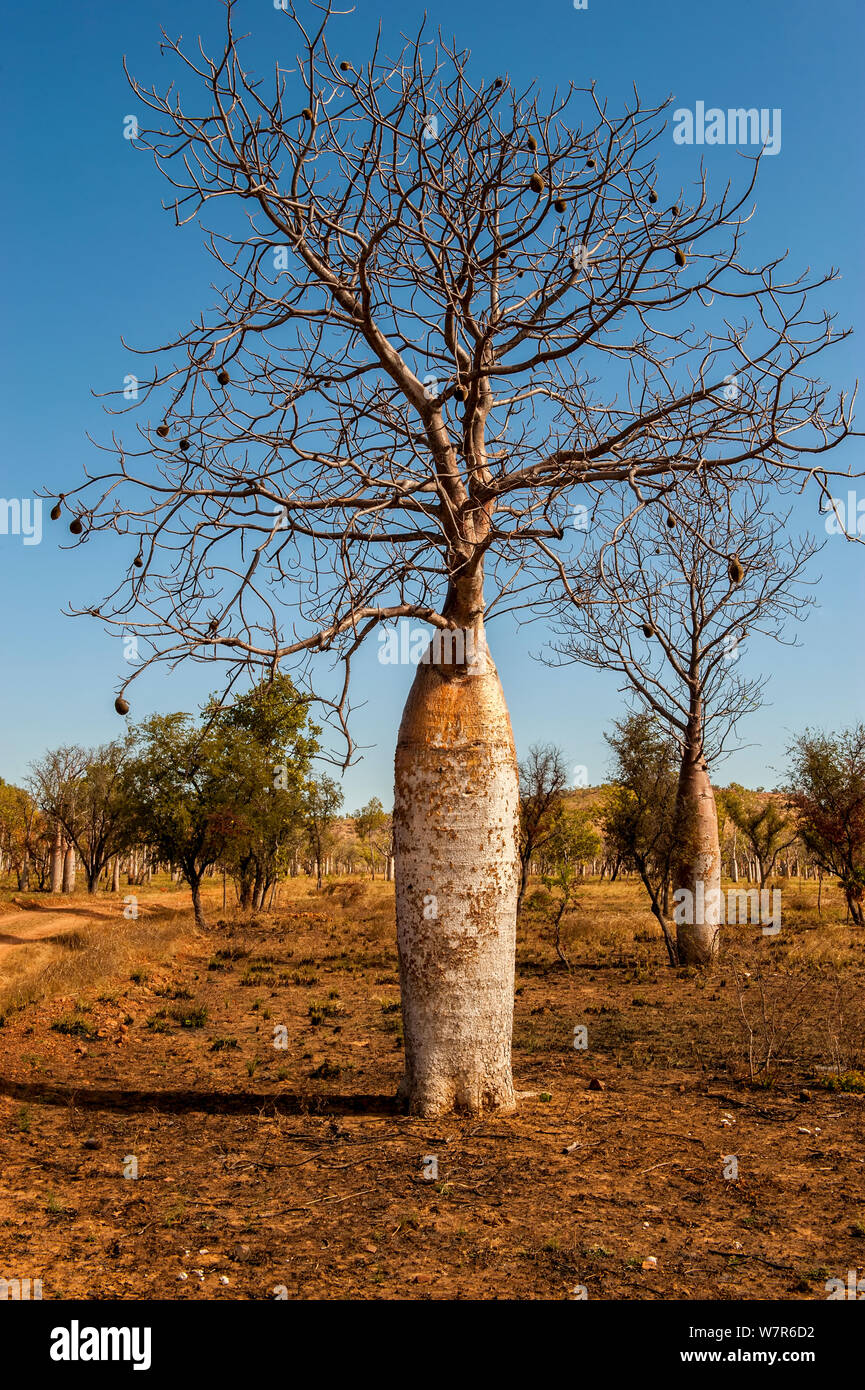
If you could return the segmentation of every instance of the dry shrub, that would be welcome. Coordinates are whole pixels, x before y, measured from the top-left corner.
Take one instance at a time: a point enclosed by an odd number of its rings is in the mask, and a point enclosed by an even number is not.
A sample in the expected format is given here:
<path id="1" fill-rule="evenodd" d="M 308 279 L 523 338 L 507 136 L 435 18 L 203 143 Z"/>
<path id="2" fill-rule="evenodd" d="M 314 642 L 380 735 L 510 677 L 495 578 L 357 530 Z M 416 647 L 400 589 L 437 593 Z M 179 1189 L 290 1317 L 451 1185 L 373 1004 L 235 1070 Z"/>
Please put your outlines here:
<path id="1" fill-rule="evenodd" d="M 358 905 L 364 901 L 367 895 L 366 883 L 355 880 L 348 880 L 328 883 L 323 890 L 325 894 L 335 899 L 343 909 Z"/>

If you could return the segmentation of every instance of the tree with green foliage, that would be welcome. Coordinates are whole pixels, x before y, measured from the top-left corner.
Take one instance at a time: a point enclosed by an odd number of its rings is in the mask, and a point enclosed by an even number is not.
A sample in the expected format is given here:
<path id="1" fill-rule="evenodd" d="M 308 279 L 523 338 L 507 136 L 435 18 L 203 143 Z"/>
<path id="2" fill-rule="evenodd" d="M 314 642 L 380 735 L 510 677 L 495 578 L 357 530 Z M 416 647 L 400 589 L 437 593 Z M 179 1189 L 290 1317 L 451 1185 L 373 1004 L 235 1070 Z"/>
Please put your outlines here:
<path id="1" fill-rule="evenodd" d="M 219 730 L 232 749 L 239 794 L 236 830 L 229 842 L 226 864 L 237 877 L 240 906 L 260 910 L 280 874 L 285 871 L 287 854 L 304 825 L 304 798 L 310 761 L 318 750 L 319 727 L 308 722 L 310 697 L 300 694 L 287 674 L 276 674 L 273 679 L 261 682 L 223 707 L 212 701 L 205 713 L 215 730 Z"/>
<path id="2" fill-rule="evenodd" d="M 19 891 L 26 891 L 30 885 L 30 872 L 37 857 L 43 831 L 43 823 L 36 800 L 27 789 L 10 784 L 0 779 L 0 851 L 5 865 L 15 874 Z"/>
<path id="3" fill-rule="evenodd" d="M 676 939 L 667 922 L 669 885 L 677 844 L 676 797 L 681 757 L 677 743 L 656 717 L 647 713 L 634 713 L 614 723 L 613 732 L 604 735 L 614 755 L 613 784 L 608 793 L 602 821 L 604 836 L 613 853 L 635 867 L 650 897 L 652 911 L 661 926 L 671 966 L 679 963 Z"/>
<path id="4" fill-rule="evenodd" d="M 353 815 L 356 835 L 360 843 L 364 860 L 368 863 L 373 880 L 375 877 L 375 860 L 376 852 L 386 857 L 390 843 L 391 825 L 391 818 L 385 811 L 379 798 L 374 797 Z"/>
<path id="5" fill-rule="evenodd" d="M 788 751 L 791 761 L 788 787 L 791 804 L 797 810 L 800 836 L 818 868 L 837 876 L 846 899 L 849 916 L 857 926 L 865 925 L 865 734 L 865 723 L 861 722 L 834 735 L 807 730 L 796 739 Z"/>
<path id="6" fill-rule="evenodd" d="M 196 926 L 207 927 L 201 897 L 201 883 L 206 873 L 246 831 L 241 819 L 243 777 L 232 742 L 221 729 L 200 725 L 186 712 L 152 716 L 137 728 L 141 748 L 127 770 L 125 785 L 133 824 L 141 839 L 154 847 L 160 857 L 179 867 L 191 888 Z"/>
<path id="7" fill-rule="evenodd" d="M 304 796 L 304 815 L 308 839 L 315 860 L 318 889 L 322 887 L 322 866 L 326 851 L 332 839 L 332 827 L 343 801 L 343 794 L 337 783 L 328 776 L 324 775 L 308 782 Z"/>
<path id="8" fill-rule="evenodd" d="M 545 886 L 551 891 L 558 891 L 559 897 L 554 924 L 554 946 L 559 960 L 570 970 L 570 963 L 564 951 L 561 940 L 562 923 L 565 912 L 575 905 L 573 899 L 577 884 L 578 866 L 581 861 L 592 858 L 600 851 L 600 839 L 591 821 L 591 814 L 588 810 L 561 807 L 556 815 L 545 845 L 545 857 L 553 866 L 553 871 L 544 876 Z"/>
<path id="9" fill-rule="evenodd" d="M 758 885 L 761 890 L 772 873 L 779 854 L 798 840 L 798 830 L 794 820 L 769 794 L 749 790 L 737 783 L 732 783 L 719 794 L 722 808 L 743 836 L 755 862 Z"/>

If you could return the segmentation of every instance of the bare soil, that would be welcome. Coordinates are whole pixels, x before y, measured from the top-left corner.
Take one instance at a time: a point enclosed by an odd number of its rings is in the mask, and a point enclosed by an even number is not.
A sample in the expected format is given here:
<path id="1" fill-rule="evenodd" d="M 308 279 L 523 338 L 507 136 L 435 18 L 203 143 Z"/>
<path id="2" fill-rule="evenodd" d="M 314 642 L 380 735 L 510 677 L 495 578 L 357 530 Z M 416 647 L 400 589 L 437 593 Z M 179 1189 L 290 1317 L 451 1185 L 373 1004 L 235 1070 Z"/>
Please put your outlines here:
<path id="1" fill-rule="evenodd" d="M 516 1115 L 427 1121 L 399 1114 L 393 1099 L 401 1070 L 401 1028 L 391 886 L 365 883 L 354 903 L 298 879 L 282 886 L 275 910 L 247 920 L 232 912 L 221 923 L 221 887 L 209 894 L 213 925 L 205 935 L 192 932 L 186 892 L 136 890 L 154 935 L 122 918 L 122 897 L 50 899 L 50 913 L 23 894 L 0 921 L 0 1274 L 43 1279 L 43 1298 L 294 1299 L 568 1299 L 580 1294 L 603 1299 L 824 1299 L 826 1279 L 865 1269 L 865 1099 L 862 1094 L 864 945 L 844 923 L 839 897 L 825 888 L 818 919 L 811 885 L 790 885 L 781 936 L 766 939 L 757 928 L 729 928 L 724 961 L 710 977 L 671 970 L 636 883 L 586 884 L 564 931 L 570 971 L 552 953 L 549 906 L 539 893 L 520 922 L 513 1070 L 522 1098 Z M 123 969 L 93 946 L 106 933 L 116 940 L 136 928 Z M 91 980 L 58 995 L 64 960 L 75 958 L 75 980 Z"/>

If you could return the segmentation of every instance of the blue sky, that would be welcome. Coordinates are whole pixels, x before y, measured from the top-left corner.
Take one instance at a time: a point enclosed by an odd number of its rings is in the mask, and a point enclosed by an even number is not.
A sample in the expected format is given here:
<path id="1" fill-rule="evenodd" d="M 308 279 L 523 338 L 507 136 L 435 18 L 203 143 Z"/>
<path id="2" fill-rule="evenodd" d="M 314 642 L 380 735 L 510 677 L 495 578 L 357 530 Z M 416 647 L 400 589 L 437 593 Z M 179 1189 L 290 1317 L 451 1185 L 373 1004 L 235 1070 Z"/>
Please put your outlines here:
<path id="1" fill-rule="evenodd" d="M 117 389 L 137 362 L 120 341 L 149 346 L 170 339 L 209 297 L 212 266 L 193 227 L 178 232 L 159 205 L 165 186 L 147 158 L 135 154 L 122 136 L 123 117 L 137 110 L 120 66 L 123 54 L 141 80 L 162 84 L 165 66 L 158 49 L 160 24 L 189 40 L 202 32 L 216 48 L 223 21 L 218 0 L 140 0 L 134 7 L 109 3 L 65 5 L 54 2 L 7 13 L 1 69 L 5 185 L 2 373 L 3 449 L 0 497 L 25 498 L 42 485 L 61 491 L 96 457 L 85 433 L 106 439 L 106 419 L 91 392 Z M 517 86 L 536 77 L 545 90 L 594 79 L 614 110 L 636 87 L 649 105 L 674 93 L 676 106 L 781 108 L 782 150 L 764 161 L 750 250 L 754 261 L 787 248 L 797 269 L 839 267 L 843 277 L 824 297 L 859 332 L 826 360 L 832 382 L 850 384 L 860 369 L 865 318 L 861 136 L 865 87 L 861 80 L 865 11 L 857 0 L 766 0 L 686 7 L 668 0 L 591 0 L 583 12 L 566 0 L 476 0 L 470 5 L 439 0 L 430 20 L 473 52 L 479 73 L 507 72 Z M 120 732 L 112 695 L 124 668 L 121 644 L 92 620 L 62 617 L 63 606 L 98 600 L 105 588 L 109 548 L 95 543 L 73 553 L 60 548 L 46 511 L 44 539 L 27 547 L 20 536 L 0 535 L 0 571 L 6 675 L 0 695 L 0 777 L 20 781 L 31 759 L 60 742 L 100 742 Z M 807 724 L 837 727 L 862 716 L 865 663 L 861 633 L 864 551 L 834 536 L 817 559 L 819 606 L 799 633 L 799 648 L 764 646 L 746 657 L 753 669 L 772 672 L 766 707 L 741 727 L 745 748 L 722 767 L 721 778 L 774 786 L 791 733 Z M 543 645 L 544 631 L 500 622 L 488 634 L 507 694 L 520 755 L 536 740 L 553 740 L 597 783 L 607 762 L 602 733 L 622 705 L 614 680 L 583 669 L 550 670 L 530 659 Z M 343 780 L 350 809 L 375 793 L 391 804 L 393 747 L 412 668 L 379 665 L 374 642 L 356 666 L 354 731 L 365 757 Z M 135 714 L 196 706 L 219 681 L 200 667 L 157 671 L 136 684 Z M 414 0 L 361 3 L 347 20 L 338 51 L 361 52 L 382 15 L 386 34 L 413 31 L 425 8 Z M 253 33 L 252 54 L 266 67 L 285 49 L 286 22 L 267 0 L 244 0 L 238 28 Z M 677 186 L 698 173 L 699 150 L 675 146 L 670 132 L 659 177 Z M 738 168 L 734 149 L 704 149 L 710 181 L 717 189 Z M 840 467 L 862 468 L 865 445 L 854 439 L 835 457 Z M 811 507 L 805 519 L 822 534 L 822 521 Z"/>

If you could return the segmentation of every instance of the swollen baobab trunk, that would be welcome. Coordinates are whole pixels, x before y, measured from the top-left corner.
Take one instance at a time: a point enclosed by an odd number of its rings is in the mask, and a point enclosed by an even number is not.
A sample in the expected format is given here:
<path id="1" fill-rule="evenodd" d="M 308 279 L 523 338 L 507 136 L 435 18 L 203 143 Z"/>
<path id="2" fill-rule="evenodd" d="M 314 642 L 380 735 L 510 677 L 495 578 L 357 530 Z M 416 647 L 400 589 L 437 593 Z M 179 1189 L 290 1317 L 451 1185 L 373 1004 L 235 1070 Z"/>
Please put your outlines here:
<path id="1" fill-rule="evenodd" d="M 679 964 L 711 965 L 717 957 L 719 945 L 721 890 L 720 868 L 721 862 L 716 806 L 706 761 L 701 751 L 697 754 L 686 750 L 681 767 L 676 804 L 677 850 L 672 869 Z"/>
<path id="2" fill-rule="evenodd" d="M 511 1065 L 518 856 L 518 775 L 513 737 L 501 685 L 480 625 L 467 636 L 475 660 L 447 661 L 438 636 L 419 665 L 401 723 L 395 763 L 394 836 L 397 926 L 405 1043 L 405 1071 L 399 1093 L 413 1113 L 434 1117 L 457 1108 L 477 1113 L 485 1109 L 512 1110 L 515 1104 Z"/>

